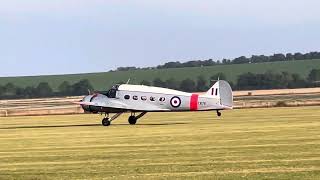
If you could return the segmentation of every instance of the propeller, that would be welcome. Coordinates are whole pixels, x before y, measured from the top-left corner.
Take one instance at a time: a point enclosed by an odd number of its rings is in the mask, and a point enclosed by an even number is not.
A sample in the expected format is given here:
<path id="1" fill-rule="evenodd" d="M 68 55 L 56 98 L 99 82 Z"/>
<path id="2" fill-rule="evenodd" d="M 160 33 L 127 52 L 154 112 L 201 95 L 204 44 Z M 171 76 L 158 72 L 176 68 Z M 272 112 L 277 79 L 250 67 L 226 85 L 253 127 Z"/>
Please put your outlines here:
<path id="1" fill-rule="evenodd" d="M 91 106 L 96 104 L 92 102 L 82 102 L 82 100 L 78 101 L 80 102 L 71 102 L 74 104 L 80 105 Z"/>

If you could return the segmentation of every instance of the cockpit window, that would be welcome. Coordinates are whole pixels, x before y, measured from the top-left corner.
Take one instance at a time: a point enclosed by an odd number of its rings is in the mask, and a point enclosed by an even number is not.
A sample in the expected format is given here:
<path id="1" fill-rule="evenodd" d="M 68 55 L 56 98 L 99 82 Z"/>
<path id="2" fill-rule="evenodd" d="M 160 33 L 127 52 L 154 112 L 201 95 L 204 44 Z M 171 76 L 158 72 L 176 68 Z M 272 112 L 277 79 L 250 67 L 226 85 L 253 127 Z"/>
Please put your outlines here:
<path id="1" fill-rule="evenodd" d="M 112 87 L 105 95 L 110 98 L 116 98 L 116 96 L 119 85 L 116 85 Z"/>
<path id="2" fill-rule="evenodd" d="M 113 89 L 110 89 L 107 93 L 107 97 L 112 98 L 116 98 L 116 94 L 117 90 Z"/>

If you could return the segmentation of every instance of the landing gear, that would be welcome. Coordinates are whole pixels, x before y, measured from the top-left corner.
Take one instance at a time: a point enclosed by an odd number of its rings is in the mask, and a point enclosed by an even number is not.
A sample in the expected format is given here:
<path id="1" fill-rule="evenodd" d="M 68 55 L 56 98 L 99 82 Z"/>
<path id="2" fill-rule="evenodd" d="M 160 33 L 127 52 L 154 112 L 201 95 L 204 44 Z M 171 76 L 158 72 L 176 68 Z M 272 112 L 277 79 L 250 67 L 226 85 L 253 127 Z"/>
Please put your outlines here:
<path id="1" fill-rule="evenodd" d="M 129 124 L 134 125 L 136 124 L 137 120 L 138 119 L 134 116 L 130 116 L 128 120 Z"/>
<path id="2" fill-rule="evenodd" d="M 217 111 L 217 116 L 219 117 L 223 114 L 221 112 Z"/>
<path id="3" fill-rule="evenodd" d="M 102 125 L 105 126 L 110 126 L 111 125 L 111 121 L 110 123 L 109 118 L 104 118 L 102 121 Z"/>
<path id="4" fill-rule="evenodd" d="M 134 125 L 137 123 L 137 120 L 144 116 L 147 112 L 143 112 L 137 116 L 135 116 L 135 113 L 131 113 L 131 115 L 128 120 L 129 124 Z"/>
<path id="5" fill-rule="evenodd" d="M 104 119 L 102 121 L 102 125 L 105 126 L 110 126 L 112 121 L 119 117 L 123 112 L 119 113 L 118 113 L 113 116 L 109 119 L 109 114 L 106 114 Z"/>

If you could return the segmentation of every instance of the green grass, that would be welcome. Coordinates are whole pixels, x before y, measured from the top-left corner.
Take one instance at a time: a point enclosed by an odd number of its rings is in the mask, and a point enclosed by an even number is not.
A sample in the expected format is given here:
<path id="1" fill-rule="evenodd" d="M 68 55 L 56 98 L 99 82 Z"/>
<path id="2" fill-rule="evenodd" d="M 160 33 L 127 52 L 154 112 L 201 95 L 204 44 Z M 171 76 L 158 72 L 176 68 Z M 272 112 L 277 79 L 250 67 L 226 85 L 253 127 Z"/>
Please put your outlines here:
<path id="1" fill-rule="evenodd" d="M 39 84 L 39 82 L 49 82 L 51 86 L 55 89 L 65 80 L 72 83 L 77 82 L 82 79 L 89 79 L 96 90 L 105 90 L 114 84 L 121 81 L 125 82 L 131 77 L 131 83 L 138 84 L 143 80 L 147 80 L 151 81 L 158 76 L 164 80 L 174 77 L 178 80 L 182 80 L 188 78 L 196 79 L 200 74 L 208 78 L 219 72 L 223 72 L 227 77 L 228 80 L 235 82 L 238 75 L 248 72 L 259 73 L 263 73 L 270 70 L 276 72 L 280 72 L 285 71 L 299 74 L 305 78 L 313 68 L 320 68 L 320 60 L 305 60 L 303 61 L 279 62 L 256 64 L 225 65 L 208 67 L 180 68 L 174 69 L 152 70 L 142 70 L 122 72 L 95 73 L 89 74 L 64 75 L 56 76 L 47 76 L 25 77 L 6 77 L 0 78 L 0 86 L 10 82 L 22 87 L 29 86 L 29 85 L 34 86 Z"/>
<path id="2" fill-rule="evenodd" d="M 13 117 L 0 119 L 0 179 L 142 179 L 300 179 L 320 179 L 320 114 L 319 107 L 304 107 L 302 108 L 284 108 L 240 110 L 226 111 L 221 118 L 217 118 L 214 112 L 166 113 L 151 113 L 141 119 L 136 126 L 127 125 L 127 115 L 123 116 L 108 127 L 100 127 L 100 117 L 96 115 L 84 115 L 33 117 Z"/>

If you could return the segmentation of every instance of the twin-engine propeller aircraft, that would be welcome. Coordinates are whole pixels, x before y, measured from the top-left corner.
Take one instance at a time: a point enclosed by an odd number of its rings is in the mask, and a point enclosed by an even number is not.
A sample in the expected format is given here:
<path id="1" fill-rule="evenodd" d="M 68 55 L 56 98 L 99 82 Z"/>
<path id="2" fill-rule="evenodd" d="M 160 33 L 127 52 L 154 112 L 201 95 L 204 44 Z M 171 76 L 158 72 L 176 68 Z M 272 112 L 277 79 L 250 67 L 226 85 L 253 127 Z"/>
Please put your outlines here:
<path id="1" fill-rule="evenodd" d="M 205 94 L 194 94 L 165 88 L 153 87 L 141 85 L 135 85 L 125 84 L 113 86 L 109 91 L 96 93 L 87 96 L 79 102 L 85 112 L 106 114 L 102 121 L 102 126 L 108 126 L 117 118 L 122 114 L 126 112 L 131 112 L 131 115 L 128 120 L 130 124 L 135 125 L 138 119 L 142 117 L 148 112 L 165 112 L 206 111 L 215 110 L 218 116 L 222 116 L 220 110 L 233 109 L 233 97 L 232 90 L 228 82 L 219 79 Z M 109 117 L 109 113 L 117 113 L 110 118 Z M 140 113 L 136 117 L 135 113 Z"/>

